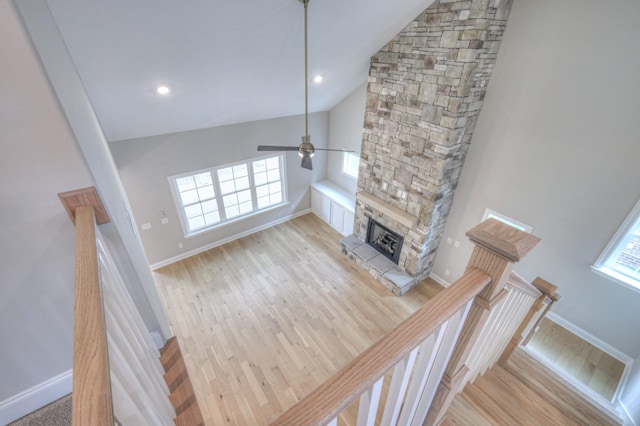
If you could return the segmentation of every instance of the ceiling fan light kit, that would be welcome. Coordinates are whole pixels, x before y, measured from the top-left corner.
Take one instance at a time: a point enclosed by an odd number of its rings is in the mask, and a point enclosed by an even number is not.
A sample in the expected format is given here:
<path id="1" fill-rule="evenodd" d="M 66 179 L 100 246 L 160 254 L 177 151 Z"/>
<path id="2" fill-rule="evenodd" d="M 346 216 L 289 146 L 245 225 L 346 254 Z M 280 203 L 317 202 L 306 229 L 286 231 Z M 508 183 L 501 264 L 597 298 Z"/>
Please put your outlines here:
<path id="1" fill-rule="evenodd" d="M 308 52 L 307 31 L 308 27 L 307 18 L 307 12 L 309 0 L 297 0 L 304 5 L 304 46 L 305 78 L 305 134 L 302 138 L 302 143 L 298 146 L 271 146 L 259 145 L 257 151 L 297 151 L 301 159 L 301 167 L 312 171 L 312 162 L 311 158 L 315 155 L 315 150 L 327 151 L 350 152 L 354 151 L 343 149 L 335 149 L 315 148 L 311 142 L 308 130 Z"/>

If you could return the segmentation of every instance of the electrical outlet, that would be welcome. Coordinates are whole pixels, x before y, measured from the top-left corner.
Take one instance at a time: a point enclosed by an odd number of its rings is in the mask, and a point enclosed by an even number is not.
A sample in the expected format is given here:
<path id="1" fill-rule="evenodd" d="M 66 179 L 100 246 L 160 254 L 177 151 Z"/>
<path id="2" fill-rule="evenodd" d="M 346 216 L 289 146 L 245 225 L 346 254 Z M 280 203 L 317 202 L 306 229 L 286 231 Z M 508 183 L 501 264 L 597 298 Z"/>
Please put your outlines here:
<path id="1" fill-rule="evenodd" d="M 142 230 L 147 230 L 152 228 L 152 227 L 151 223 L 145 223 L 141 225 Z"/>
<path id="2" fill-rule="evenodd" d="M 183 248 L 183 243 L 179 242 L 181 243 L 178 243 L 178 248 Z"/>
<path id="3" fill-rule="evenodd" d="M 161 223 L 163 224 L 167 224 L 169 223 L 169 219 L 165 217 L 161 219 Z"/>
<path id="4" fill-rule="evenodd" d="M 455 248 L 459 248 L 460 244 L 460 243 L 459 241 L 455 241 L 454 246 Z"/>
<path id="5" fill-rule="evenodd" d="M 447 237 L 447 241 L 446 239 L 447 244 L 451 244 L 452 243 L 452 239 L 451 237 Z"/>
<path id="6" fill-rule="evenodd" d="M 448 270 L 449 269 L 445 270 L 445 276 L 449 276 L 450 275 L 450 271 Z"/>

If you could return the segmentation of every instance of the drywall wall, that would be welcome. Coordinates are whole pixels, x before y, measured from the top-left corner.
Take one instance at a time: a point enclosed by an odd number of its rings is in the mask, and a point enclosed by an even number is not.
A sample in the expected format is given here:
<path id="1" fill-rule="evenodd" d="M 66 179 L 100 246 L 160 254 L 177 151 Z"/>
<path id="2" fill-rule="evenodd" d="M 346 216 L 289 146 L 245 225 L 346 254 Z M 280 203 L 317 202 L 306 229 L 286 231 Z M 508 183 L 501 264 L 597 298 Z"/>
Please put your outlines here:
<path id="1" fill-rule="evenodd" d="M 558 285 L 563 298 L 552 309 L 560 316 L 633 358 L 640 354 L 640 322 L 636 319 L 640 306 L 640 293 L 623 287 L 591 272 L 590 267 L 640 196 L 640 168 L 637 163 L 640 153 L 637 125 L 637 103 L 640 98 L 637 71 L 640 67 L 640 32 L 635 18 L 640 15 L 640 3 L 626 0 L 608 2 L 571 0 L 515 0 L 495 70 L 462 174 L 434 268 L 435 274 L 451 282 L 461 276 L 472 248 L 463 234 L 480 221 L 486 207 L 534 226 L 534 233 L 543 239 L 541 244 L 514 269 L 529 280 L 540 276 Z M 460 248 L 455 248 L 455 241 L 461 241 Z"/>
<path id="2" fill-rule="evenodd" d="M 620 397 L 620 401 L 628 415 L 633 419 L 635 425 L 640 425 L 640 355 L 634 361 L 624 389 Z"/>
<path id="3" fill-rule="evenodd" d="M 97 189 L 114 226 L 104 230 L 116 246 L 125 250 L 118 258 L 122 259 L 129 258 L 124 264 L 126 273 L 133 272 L 126 281 L 139 310 L 150 332 L 158 337 L 155 344 L 160 344 L 171 336 L 170 328 L 163 311 L 140 239 L 134 226 L 130 205 L 99 123 L 76 70 L 45 0 L 18 0 L 16 4 L 64 113 L 94 179 Z"/>
<path id="4" fill-rule="evenodd" d="M 2 145 L 0 160 L 0 339 L 0 402 L 72 369 L 75 229 L 56 194 L 93 185 L 93 181 L 24 30 L 10 0 L 1 0 L 0 5 L 0 137 Z M 0 412 L 0 423 L 4 424 L 7 419 Z"/>
<path id="5" fill-rule="evenodd" d="M 366 83 L 361 85 L 341 101 L 329 111 L 329 138 L 328 147 L 334 149 L 347 149 L 355 151 L 359 156 L 362 142 L 362 136 L 365 110 L 366 90 Z M 343 154 L 338 152 L 329 152 L 327 164 L 327 178 L 338 185 L 351 193 L 355 194 L 357 190 L 357 180 L 350 177 L 342 172 L 342 168 Z"/>
<path id="6" fill-rule="evenodd" d="M 309 184 L 326 177 L 326 154 L 318 151 L 313 159 L 314 170 L 310 171 L 300 167 L 300 159 L 296 152 L 285 153 L 288 196 L 289 204 L 212 230 L 189 238 L 185 238 L 168 181 L 169 176 L 185 173 L 259 157 L 266 153 L 256 151 L 257 145 L 298 145 L 304 132 L 304 115 L 280 118 L 143 138 L 113 142 L 110 146 L 132 206 L 139 230 L 150 264 L 163 263 L 240 234 L 281 220 L 310 208 Z M 315 147 L 327 147 L 328 112 L 309 114 L 309 131 Z M 165 212 L 170 223 L 161 224 L 161 212 Z M 145 230 L 140 226 L 147 222 L 153 227 Z"/>

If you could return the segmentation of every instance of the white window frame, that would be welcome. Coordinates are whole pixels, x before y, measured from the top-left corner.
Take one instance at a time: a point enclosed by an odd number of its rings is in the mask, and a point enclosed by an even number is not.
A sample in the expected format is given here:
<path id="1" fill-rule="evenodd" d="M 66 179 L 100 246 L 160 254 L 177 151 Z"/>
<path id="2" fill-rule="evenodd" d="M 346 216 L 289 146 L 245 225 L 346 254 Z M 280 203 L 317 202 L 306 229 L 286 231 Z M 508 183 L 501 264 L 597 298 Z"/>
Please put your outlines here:
<path id="1" fill-rule="evenodd" d="M 490 218 L 494 218 L 506 224 L 524 232 L 528 233 L 532 233 L 534 228 L 532 226 L 518 220 L 514 219 L 496 211 L 486 208 L 483 215 L 481 222 L 486 220 Z"/>
<path id="2" fill-rule="evenodd" d="M 603 251 L 591 267 L 592 271 L 610 280 L 640 293 L 640 279 L 635 279 L 611 268 L 606 264 L 611 260 L 618 257 L 626 245 L 632 231 L 640 225 L 640 200 L 638 200 L 635 205 L 611 239 Z"/>
<path id="3" fill-rule="evenodd" d="M 344 175 L 354 180 L 357 180 L 360 166 L 360 158 L 359 154 L 351 152 L 343 152 L 342 159 L 342 165 L 341 170 Z M 348 161 L 349 156 L 353 156 L 357 158 L 358 160 L 358 168 L 356 171 L 355 175 L 352 174 L 347 171 L 348 169 L 347 165 L 349 164 L 349 159 Z"/>
<path id="4" fill-rule="evenodd" d="M 288 188 L 286 174 L 286 165 L 284 153 L 273 154 L 257 157 L 242 161 L 198 170 L 171 176 L 168 177 L 169 184 L 185 238 L 190 238 L 210 231 L 257 215 L 289 204 L 288 199 Z M 203 227 L 193 231 L 190 231 L 185 211 L 177 184 L 177 179 L 190 176 L 194 176 L 206 172 L 211 173 L 215 196 L 221 220 L 213 225 Z M 248 168 L 249 190 L 251 191 L 253 210 L 249 212 L 234 217 L 226 220 L 223 202 L 223 198 L 218 177 L 218 170 L 245 164 Z M 276 157 L 279 161 L 282 199 L 280 203 L 268 206 L 261 209 L 258 208 L 258 200 L 254 178 L 253 162 Z"/>

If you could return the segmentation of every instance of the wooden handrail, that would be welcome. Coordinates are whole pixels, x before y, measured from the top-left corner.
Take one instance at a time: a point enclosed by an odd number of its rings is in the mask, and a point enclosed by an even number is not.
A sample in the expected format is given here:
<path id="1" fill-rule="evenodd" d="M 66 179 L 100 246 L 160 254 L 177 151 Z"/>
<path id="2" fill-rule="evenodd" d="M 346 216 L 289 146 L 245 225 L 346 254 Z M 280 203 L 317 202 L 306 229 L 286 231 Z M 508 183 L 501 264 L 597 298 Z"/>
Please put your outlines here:
<path id="1" fill-rule="evenodd" d="M 100 284 L 96 240 L 96 229 L 95 208 L 89 204 L 75 208 L 76 238 L 75 299 L 74 313 L 73 386 L 72 422 L 74 426 L 95 425 L 112 426 L 114 423 L 105 321 Z"/>
<path id="2" fill-rule="evenodd" d="M 335 418 L 338 414 L 437 329 L 484 289 L 491 281 L 491 276 L 478 269 L 472 269 L 452 285 L 437 295 L 393 330 L 378 341 L 278 418 L 270 425 L 323 425 Z"/>

